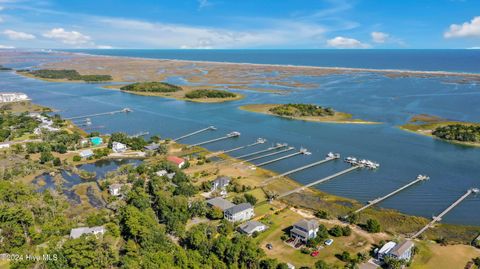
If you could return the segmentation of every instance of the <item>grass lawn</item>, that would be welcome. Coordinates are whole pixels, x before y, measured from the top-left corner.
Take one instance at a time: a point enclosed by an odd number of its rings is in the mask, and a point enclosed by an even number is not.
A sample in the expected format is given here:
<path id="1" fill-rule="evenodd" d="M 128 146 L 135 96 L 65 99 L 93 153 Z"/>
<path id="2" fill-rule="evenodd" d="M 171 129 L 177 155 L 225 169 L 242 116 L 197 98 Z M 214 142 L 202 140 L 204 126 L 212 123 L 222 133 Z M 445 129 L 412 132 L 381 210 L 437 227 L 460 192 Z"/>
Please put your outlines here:
<path id="1" fill-rule="evenodd" d="M 419 248 L 419 254 L 415 258 L 410 268 L 415 269 L 438 269 L 442 268 L 455 269 L 460 269 L 464 268 L 468 261 L 469 261 L 476 257 L 480 257 L 480 249 L 465 245 L 453 245 L 443 246 L 433 243 L 422 241 L 423 242 L 415 242 Z"/>
<path id="2" fill-rule="evenodd" d="M 6 269 L 10 268 L 9 263 L 9 262 L 4 260 L 0 260 L 0 269 Z"/>
<path id="3" fill-rule="evenodd" d="M 311 257 L 310 255 L 301 253 L 300 249 L 296 249 L 284 243 L 281 239 L 281 237 L 288 228 L 303 217 L 290 209 L 286 209 L 279 212 L 279 214 L 274 214 L 266 218 L 265 221 L 270 228 L 255 239 L 264 250 L 269 257 L 278 259 L 283 262 L 288 262 L 296 266 L 297 268 L 301 266 L 312 266 L 319 260 L 323 260 L 330 264 L 335 264 L 341 266 L 345 264 L 336 258 L 334 254 L 339 254 L 344 251 L 348 251 L 353 256 L 360 252 L 367 252 L 370 248 L 370 244 L 366 238 L 364 238 L 359 234 L 354 232 L 350 237 L 331 237 L 334 239 L 334 243 L 330 246 L 324 246 L 317 257 Z M 270 251 L 265 247 L 269 242 L 273 247 Z M 324 223 L 327 228 L 330 228 L 334 225 Z"/>

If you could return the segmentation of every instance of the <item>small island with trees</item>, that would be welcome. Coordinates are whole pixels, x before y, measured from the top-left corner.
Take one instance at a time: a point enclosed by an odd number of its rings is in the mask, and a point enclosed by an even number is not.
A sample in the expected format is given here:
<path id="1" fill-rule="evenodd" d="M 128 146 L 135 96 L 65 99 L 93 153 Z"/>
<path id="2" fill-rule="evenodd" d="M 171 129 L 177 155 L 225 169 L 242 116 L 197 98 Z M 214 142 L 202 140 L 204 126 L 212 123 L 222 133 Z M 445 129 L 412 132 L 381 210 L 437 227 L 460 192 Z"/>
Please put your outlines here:
<path id="1" fill-rule="evenodd" d="M 376 122 L 372 122 L 359 119 L 354 119 L 352 115 L 348 113 L 335 111 L 333 108 L 320 106 L 313 104 L 295 104 L 291 103 L 289 104 L 253 104 L 241 106 L 240 109 L 253 112 L 277 116 L 297 120 L 298 120 L 333 123 L 343 123 L 366 124 L 376 124 Z"/>
<path id="2" fill-rule="evenodd" d="M 441 118 L 436 116 L 422 114 L 412 117 L 408 123 L 400 126 L 401 129 L 414 132 L 416 133 L 430 136 L 450 142 L 470 146 L 480 146 L 480 123 L 475 123 L 456 121 Z"/>
<path id="3" fill-rule="evenodd" d="M 124 92 L 141 95 L 150 96 L 155 96 L 195 102 L 210 103 L 214 103 L 238 100 L 243 98 L 242 95 L 224 90 L 214 89 L 207 89 L 190 86 L 180 86 L 164 82 L 138 82 L 133 84 L 123 85 L 112 85 L 106 86 L 106 88 L 119 89 Z"/>
<path id="4" fill-rule="evenodd" d="M 50 69 L 40 69 L 38 70 L 18 70 L 17 72 L 20 74 L 31 77 L 38 78 L 49 81 L 73 81 L 96 82 L 100 82 L 111 81 L 112 77 L 109 75 L 81 75 L 78 71 L 70 69 L 62 69 L 58 70 Z"/>

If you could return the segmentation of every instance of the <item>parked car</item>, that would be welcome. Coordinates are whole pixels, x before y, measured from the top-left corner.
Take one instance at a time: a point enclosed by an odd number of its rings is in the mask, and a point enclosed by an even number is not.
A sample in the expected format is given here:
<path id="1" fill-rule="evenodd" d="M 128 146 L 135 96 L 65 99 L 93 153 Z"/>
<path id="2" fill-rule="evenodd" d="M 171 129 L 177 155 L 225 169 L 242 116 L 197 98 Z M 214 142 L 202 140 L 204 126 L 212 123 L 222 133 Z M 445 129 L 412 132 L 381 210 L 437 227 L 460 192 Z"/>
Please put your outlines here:
<path id="1" fill-rule="evenodd" d="M 269 243 L 267 245 L 266 243 L 266 248 L 270 250 L 273 248 L 273 245 Z"/>
<path id="2" fill-rule="evenodd" d="M 329 246 L 333 244 L 334 240 L 333 239 L 329 239 L 325 241 L 325 245 Z"/>
<path id="3" fill-rule="evenodd" d="M 314 257 L 318 256 L 319 252 L 320 251 L 313 251 L 311 254 L 312 257 Z"/>

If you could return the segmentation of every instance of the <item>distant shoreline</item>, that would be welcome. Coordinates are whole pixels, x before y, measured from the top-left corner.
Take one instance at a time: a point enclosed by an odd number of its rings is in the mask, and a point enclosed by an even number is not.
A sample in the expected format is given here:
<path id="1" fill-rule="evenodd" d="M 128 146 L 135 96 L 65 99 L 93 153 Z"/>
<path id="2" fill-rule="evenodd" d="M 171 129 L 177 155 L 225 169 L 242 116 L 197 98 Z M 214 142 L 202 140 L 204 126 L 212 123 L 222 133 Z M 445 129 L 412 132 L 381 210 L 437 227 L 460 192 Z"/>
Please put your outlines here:
<path id="1" fill-rule="evenodd" d="M 185 63 L 196 63 L 211 64 L 230 65 L 249 66 L 293 68 L 308 69 L 312 69 L 328 71 L 362 72 L 382 73 L 391 74 L 432 75 L 430 76 L 448 76 L 471 77 L 476 77 L 480 78 L 480 73 L 463 72 L 443 71 L 420 70 L 398 69 L 385 69 L 365 68 L 343 67 L 334 67 L 318 66 L 300 65 L 278 64 L 267 64 L 243 62 L 214 61 L 198 60 L 185 60 L 179 59 L 157 58 L 139 57 L 111 55 L 92 54 L 81 52 L 55 51 L 65 53 L 82 56 L 94 57 L 117 58 L 133 59 L 137 60 L 166 61 Z"/>

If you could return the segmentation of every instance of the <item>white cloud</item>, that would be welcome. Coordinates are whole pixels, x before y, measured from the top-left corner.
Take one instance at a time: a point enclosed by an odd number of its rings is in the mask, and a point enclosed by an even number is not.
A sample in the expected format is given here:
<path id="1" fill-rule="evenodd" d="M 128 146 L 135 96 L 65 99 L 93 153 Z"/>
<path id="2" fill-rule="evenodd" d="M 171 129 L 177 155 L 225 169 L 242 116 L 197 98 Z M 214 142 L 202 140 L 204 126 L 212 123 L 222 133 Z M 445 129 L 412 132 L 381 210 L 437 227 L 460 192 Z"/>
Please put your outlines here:
<path id="1" fill-rule="evenodd" d="M 2 6 L 0 6 L 0 11 L 4 10 L 4 7 Z"/>
<path id="2" fill-rule="evenodd" d="M 350 38 L 338 36 L 334 38 L 327 40 L 327 45 L 331 47 L 338 48 L 345 48 L 349 49 L 356 48 L 366 48 L 371 47 L 367 44 L 363 43 L 358 40 L 351 38 Z"/>
<path id="3" fill-rule="evenodd" d="M 208 0 L 197 0 L 198 2 L 198 8 L 199 10 L 212 5 L 212 3 Z"/>
<path id="4" fill-rule="evenodd" d="M 110 36 L 103 35 L 102 38 L 109 38 L 109 42 L 116 44 L 123 41 L 123 47 L 141 47 L 170 48 L 197 48 L 201 49 L 218 48 L 266 47 L 292 45 L 300 46 L 306 44 L 317 43 L 325 31 L 323 27 L 317 24 L 287 20 L 263 20 L 257 24 L 264 26 L 257 29 L 239 30 L 235 30 L 220 28 L 160 23 L 153 23 L 142 21 L 113 18 L 98 18 L 97 23 L 106 29 L 109 29 Z M 119 40 L 119 36 L 131 36 L 128 45 L 125 45 L 125 40 Z M 105 32 L 101 28 L 94 31 Z M 292 36 L 295 36 L 295 42 L 292 43 Z M 119 35 L 113 33 L 123 33 Z"/>
<path id="5" fill-rule="evenodd" d="M 16 47 L 5 45 L 1 45 L 0 43 L 0 49 L 13 49 Z"/>
<path id="6" fill-rule="evenodd" d="M 386 33 L 382 32 L 372 32 L 371 34 L 372 40 L 373 42 L 378 43 L 385 43 L 390 37 L 390 35 Z"/>
<path id="7" fill-rule="evenodd" d="M 65 29 L 61 28 L 54 28 L 49 31 L 43 34 L 44 37 L 57 40 L 60 41 L 65 44 L 72 45 L 83 45 L 91 43 L 91 38 L 88 36 L 76 31 L 65 31 Z"/>
<path id="8" fill-rule="evenodd" d="M 28 33 L 16 31 L 8 29 L 8 30 L 3 31 L 3 34 L 7 36 L 10 40 L 32 40 L 36 38 L 34 35 Z"/>
<path id="9" fill-rule="evenodd" d="M 480 37 L 480 16 L 478 16 L 473 18 L 470 22 L 465 22 L 461 25 L 454 24 L 450 25 L 449 30 L 444 33 L 444 37 L 447 38 L 471 37 Z"/>

